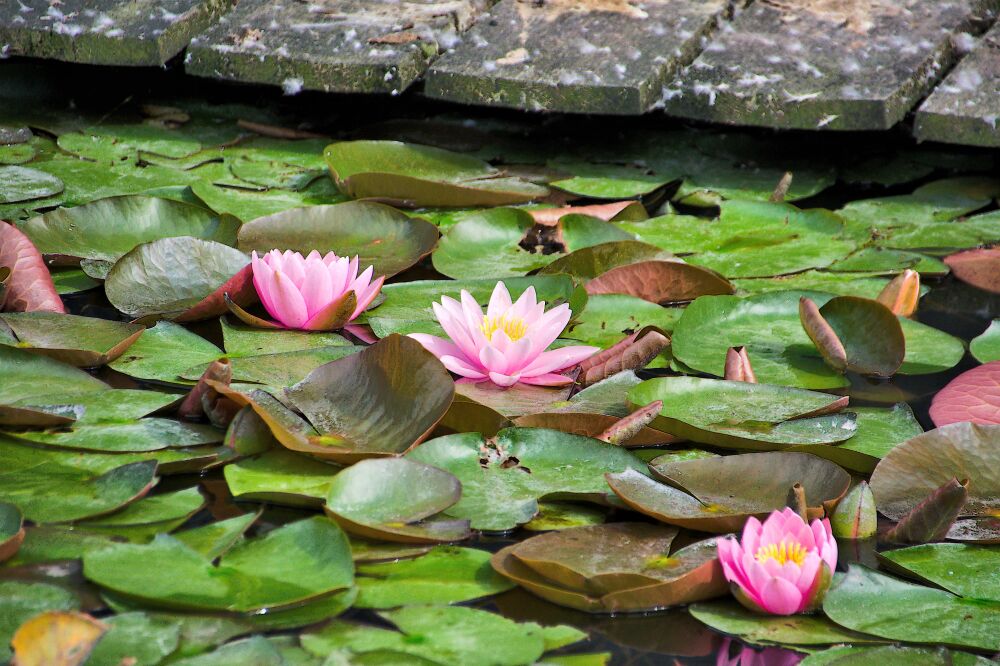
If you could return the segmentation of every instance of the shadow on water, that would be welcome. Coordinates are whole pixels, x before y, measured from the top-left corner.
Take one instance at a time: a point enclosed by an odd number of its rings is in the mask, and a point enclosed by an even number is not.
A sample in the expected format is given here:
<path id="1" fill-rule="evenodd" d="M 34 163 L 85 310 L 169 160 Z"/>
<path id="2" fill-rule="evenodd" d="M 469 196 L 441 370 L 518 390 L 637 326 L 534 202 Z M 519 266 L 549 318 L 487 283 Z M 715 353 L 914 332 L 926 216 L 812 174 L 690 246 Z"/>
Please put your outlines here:
<path id="1" fill-rule="evenodd" d="M 306 121 L 307 127 L 349 127 L 393 118 L 424 118 L 447 113 L 482 117 L 488 112 L 434 103 L 411 95 L 401 100 L 325 96 L 307 94 L 293 100 L 283 99 L 275 91 L 186 78 L 170 67 L 162 71 L 102 70 L 95 88 L 93 67 L 64 66 L 61 78 L 68 86 L 59 92 L 60 98 L 101 99 L 106 104 L 126 105 L 134 95 L 206 97 L 214 100 L 272 105 L 322 122 Z M 565 654 L 610 651 L 614 665 L 670 664 L 714 664 L 738 653 L 739 644 L 699 623 L 682 608 L 647 614 L 606 616 L 589 614 L 552 605 L 518 588 L 473 604 L 519 621 L 572 625 L 591 634 L 589 640 L 558 651 Z M 948 277 L 933 285 L 921 302 L 918 320 L 968 341 L 985 330 L 992 318 L 1000 317 L 1000 295 L 991 295 Z M 927 413 L 932 396 L 957 374 L 977 365 L 968 353 L 960 365 L 948 372 L 880 381 L 854 376 L 848 392 L 854 405 L 885 405 L 907 401 L 925 430 L 933 427 Z M 233 501 L 220 470 L 201 475 L 165 476 L 153 492 L 162 493 L 200 484 L 212 498 L 209 506 L 186 523 L 189 527 L 257 510 L 260 504 Z M 0 570 L 0 578 L 55 582 L 79 592 L 85 610 L 101 614 L 104 607 L 96 590 L 83 579 L 78 563 L 56 563 Z M 69 309 L 76 314 L 113 319 L 122 319 L 97 290 L 66 297 Z M 895 194 L 891 187 L 861 190 L 838 186 L 804 203 L 808 205 L 835 208 L 854 198 Z M 602 120 L 519 115 L 490 111 L 493 117 L 513 118 L 534 126 L 546 126 L 554 133 L 589 127 Z M 858 561 L 877 568 L 874 542 L 841 543 L 841 566 Z M 268 505 L 255 529 L 261 532 L 303 516 L 305 512 Z M 500 537 L 484 535 L 466 545 L 493 551 L 533 533 L 521 531 Z M 115 387 L 177 390 L 145 384 L 105 368 L 96 374 Z M 398 277 L 396 281 L 440 277 L 425 263 Z M 218 344 L 222 341 L 217 323 L 195 325 L 191 329 Z M 770 647 L 757 663 L 783 663 L 793 653 Z M 382 623 L 371 611 L 352 610 L 344 617 Z M 888 134 L 882 137 L 888 151 L 902 140 L 898 135 Z M 629 120 L 631 131 L 653 122 L 645 118 Z M 35 94 L 45 97 L 53 92 L 40 84 Z M 661 118 L 654 123 L 659 130 L 672 123 Z M 29 62 L 23 64 L 28 69 L 48 67 Z M 627 520 L 643 520 L 634 514 L 628 514 Z"/>

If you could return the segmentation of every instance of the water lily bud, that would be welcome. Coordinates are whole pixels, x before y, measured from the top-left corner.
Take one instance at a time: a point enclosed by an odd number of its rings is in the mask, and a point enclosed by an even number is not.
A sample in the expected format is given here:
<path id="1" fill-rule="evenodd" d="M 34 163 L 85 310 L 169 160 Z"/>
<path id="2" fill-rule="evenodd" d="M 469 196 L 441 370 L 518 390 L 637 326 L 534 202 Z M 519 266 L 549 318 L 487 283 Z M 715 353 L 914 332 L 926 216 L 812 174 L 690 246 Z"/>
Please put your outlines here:
<path id="1" fill-rule="evenodd" d="M 750 383 L 758 383 L 747 352 L 744 346 L 738 347 L 731 347 L 728 349 L 724 368 L 724 379 L 734 381 L 740 381 Z"/>
<path id="2" fill-rule="evenodd" d="M 920 280 L 919 273 L 911 269 L 907 269 L 897 276 L 884 287 L 876 299 L 891 310 L 897 316 L 910 317 L 916 312 L 920 296 Z"/>
<path id="3" fill-rule="evenodd" d="M 867 482 L 861 481 L 851 489 L 838 504 L 832 516 L 831 524 L 834 537 L 850 539 L 864 539 L 875 535 L 877 528 L 876 506 L 874 496 Z"/>

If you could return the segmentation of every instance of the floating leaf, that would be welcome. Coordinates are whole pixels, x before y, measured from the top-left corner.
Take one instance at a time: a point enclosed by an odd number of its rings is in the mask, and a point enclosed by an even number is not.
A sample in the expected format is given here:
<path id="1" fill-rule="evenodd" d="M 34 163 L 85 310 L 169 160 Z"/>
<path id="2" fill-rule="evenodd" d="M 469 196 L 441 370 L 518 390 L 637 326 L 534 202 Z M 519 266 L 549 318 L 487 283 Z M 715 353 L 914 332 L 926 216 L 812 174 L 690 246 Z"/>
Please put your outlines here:
<path id="1" fill-rule="evenodd" d="M 90 580 L 106 588 L 155 605 L 180 608 L 225 610 L 245 612 L 285 606 L 313 599 L 350 586 L 353 580 L 353 568 L 347 539 L 335 524 L 321 516 L 288 524 L 260 537 L 244 541 L 226 552 L 218 564 L 171 536 L 159 534 L 151 544 L 119 544 L 84 555 L 84 575 Z"/>
<path id="2" fill-rule="evenodd" d="M 970 351 L 975 358 L 982 363 L 987 363 L 993 361 L 1000 361 L 1000 319 L 994 319 L 986 330 L 974 339 L 972 341 L 970 345 Z"/>
<path id="3" fill-rule="evenodd" d="M 688 440 L 730 448 L 770 450 L 805 444 L 834 444 L 849 439 L 856 430 L 855 416 L 850 413 L 838 413 L 847 403 L 846 399 L 822 393 L 773 385 L 689 377 L 670 377 L 648 380 L 631 389 L 628 394 L 629 403 L 636 406 L 646 405 L 655 400 L 663 400 L 664 406 L 652 427 Z"/>
<path id="4" fill-rule="evenodd" d="M 578 196 L 601 199 L 619 199 L 643 196 L 661 188 L 673 179 L 650 173 L 644 169 L 634 167 L 606 164 L 595 164 L 583 162 L 567 163 L 561 161 L 554 165 L 561 171 L 571 172 L 572 177 L 550 182 L 552 186 Z"/>
<path id="5" fill-rule="evenodd" d="M 631 508 L 667 523 L 692 529 L 722 533 L 740 530 L 750 515 L 762 520 L 773 511 L 785 508 L 790 487 L 799 483 L 805 490 L 809 518 L 820 517 L 843 497 L 850 484 L 850 477 L 846 472 L 830 462 L 806 454 L 770 452 L 677 461 L 654 459 L 650 466 L 656 476 L 666 481 L 667 485 L 631 472 L 608 475 L 608 482 L 614 492 Z"/>
<path id="6" fill-rule="evenodd" d="M 118 359 L 109 365 L 113 369 L 136 378 L 176 384 L 194 385 L 193 381 L 182 380 L 181 376 L 189 368 L 212 362 L 223 355 L 223 351 L 207 340 L 180 325 L 167 321 L 161 321 L 147 329 L 129 349 Z"/>
<path id="7" fill-rule="evenodd" d="M 879 639 L 842 628 L 820 615 L 770 616 L 751 612 L 735 602 L 729 600 L 694 604 L 689 609 L 691 615 L 719 632 L 736 636 L 753 644 L 772 645 L 832 645 L 842 643 L 860 644 L 878 642 Z"/>
<path id="8" fill-rule="evenodd" d="M 64 313 L 65 308 L 53 284 L 52 279 L 41 255 L 28 238 L 15 227 L 0 220 L 0 268 L 10 271 L 2 281 L 3 287 L 0 291 L 0 311 L 20 312 L 27 311 L 40 311 Z"/>
<path id="9" fill-rule="evenodd" d="M 594 217 L 607 221 L 616 221 L 645 219 L 649 216 L 640 202 L 631 200 L 579 206 L 569 206 L 554 208 L 539 208 L 528 211 L 536 223 L 548 226 L 554 225 L 564 216 L 573 214 Z"/>
<path id="10" fill-rule="evenodd" d="M 614 268 L 642 261 L 681 261 L 668 252 L 649 244 L 633 240 L 621 240 L 601 243 L 576 250 L 564 256 L 557 258 L 539 271 L 540 274 L 552 274 L 565 273 L 579 278 L 592 279 Z"/>
<path id="11" fill-rule="evenodd" d="M 871 485 L 879 512 L 896 521 L 907 514 L 934 491 L 952 479 L 968 479 L 969 498 L 960 515 L 967 516 L 990 516 L 1000 509 L 1000 466 L 996 461 L 1000 448 L 996 445 L 1000 438 L 1000 426 L 981 426 L 964 422 L 943 426 L 912 438 L 888 452 L 872 473 Z"/>
<path id="12" fill-rule="evenodd" d="M 17 337 L 18 347 L 80 367 L 95 367 L 107 364 L 121 356 L 138 338 L 145 329 L 140 325 L 81 316 L 46 312 L 25 312 L 21 313 L 7 313 L 0 316 Z"/>
<path id="13" fill-rule="evenodd" d="M 997 650 L 1000 646 L 1000 636 L 995 629 L 1000 619 L 1000 604 L 965 599 L 944 591 L 906 583 L 854 564 L 844 576 L 840 574 L 823 602 L 823 611 L 834 622 L 846 628 L 892 640 L 966 647 L 985 650 Z"/>
<path id="14" fill-rule="evenodd" d="M 119 310 L 134 317 L 161 315 L 170 318 L 179 316 L 209 296 L 250 263 L 248 257 L 238 250 L 216 242 L 192 238 L 179 237 L 162 239 L 138 246 L 119 259 L 108 273 L 105 289 L 109 301 Z"/>
<path id="15" fill-rule="evenodd" d="M 243 225 L 239 231 L 239 248 L 247 253 L 254 249 L 260 254 L 275 248 L 300 252 L 304 256 L 315 250 L 324 255 L 332 250 L 339 256 L 358 256 L 361 269 L 373 264 L 375 275 L 391 276 L 410 267 L 433 249 L 438 237 L 437 230 L 429 223 L 417 218 L 411 218 L 388 206 L 377 203 L 358 201 L 293 209 L 258 218 Z"/>
<path id="16" fill-rule="evenodd" d="M 953 478 L 934 491 L 905 515 L 900 518 L 898 523 L 884 535 L 884 540 L 895 543 L 917 544 L 943 540 L 961 512 L 968 498 L 968 479 L 960 481 Z"/>
<path id="17" fill-rule="evenodd" d="M 111 616 L 103 620 L 108 629 L 91 653 L 89 663 L 95 666 L 108 665 L 119 665 L 129 659 L 134 659 L 137 664 L 156 664 L 175 651 L 180 643 L 180 622 L 164 617 L 137 612 L 132 612 Z"/>
<path id="18" fill-rule="evenodd" d="M 490 554 L 482 550 L 449 546 L 438 546 L 416 559 L 359 565 L 357 582 L 359 591 L 356 607 L 381 609 L 433 603 L 437 604 L 462 602 L 503 592 L 514 586 L 495 572 L 490 565 Z"/>
<path id="19" fill-rule="evenodd" d="M 236 244 L 236 234 L 239 227 L 238 220 L 229 216 L 220 216 L 205 208 L 156 197 L 142 196 L 124 196 L 104 199 L 72 208 L 59 208 L 19 224 L 21 230 L 43 254 L 68 256 L 104 263 L 108 267 L 138 245 L 163 238 L 186 236 L 217 242 L 231 246 Z M 86 270 L 91 277 L 104 278 L 107 270 L 95 272 Z"/>
<path id="20" fill-rule="evenodd" d="M 1000 252 L 1000 248 L 990 248 L 986 249 L 975 249 L 953 254 L 945 258 L 945 263 L 949 266 L 956 277 L 966 283 L 992 293 L 1000 293 Z"/>
<path id="21" fill-rule="evenodd" d="M 454 385 L 448 372 L 434 356 L 411 338 L 392 335 L 359 353 L 324 365 L 310 373 L 303 381 L 286 390 L 287 399 L 306 416 L 320 434 L 312 440 L 315 448 L 311 452 L 318 455 L 325 450 L 329 452 L 324 457 L 341 462 L 352 462 L 363 458 L 403 453 L 422 441 L 444 415 L 453 399 Z"/>
<path id="22" fill-rule="evenodd" d="M 1000 603 L 1000 583 L 996 576 L 1000 562 L 1000 552 L 995 548 L 952 543 L 934 543 L 887 551 L 879 554 L 880 561 L 889 566 L 892 572 L 915 578 L 922 582 L 937 585 L 957 595 L 970 599 L 978 599 Z"/>
<path id="23" fill-rule="evenodd" d="M 530 201 L 548 195 L 548 189 L 516 178 L 504 177 L 502 173 L 478 159 L 432 147 L 392 141 L 347 141 L 333 144 L 326 149 L 325 156 L 333 177 L 340 189 L 354 198 L 376 198 L 411 207 L 430 206 L 499 206 Z"/>
<path id="24" fill-rule="evenodd" d="M 424 443 L 408 454 L 409 459 L 446 470 L 458 478 L 462 485 L 462 499 L 443 513 L 454 518 L 470 519 L 473 529 L 498 531 L 511 529 L 532 519 L 538 510 L 538 499 L 555 495 L 562 499 L 574 499 L 604 502 L 609 490 L 603 476 L 605 472 L 632 469 L 645 473 L 645 465 L 624 449 L 592 439 L 551 430 L 531 428 L 507 428 L 489 440 L 477 433 L 465 433 L 441 437 Z"/>
<path id="25" fill-rule="evenodd" d="M 16 554 L 24 539 L 25 535 L 22 513 L 17 506 L 4 502 L 0 502 L 0 562 L 8 560 Z"/>
<path id="26" fill-rule="evenodd" d="M 988 666 L 992 662 L 983 657 L 961 652 L 947 650 L 943 648 L 934 649 L 930 648 L 904 647 L 891 645 L 875 647 L 835 647 L 810 655 L 800 663 L 804 666 L 864 666 L 875 663 L 897 666 Z"/>
<path id="27" fill-rule="evenodd" d="M 94 393 L 110 389 L 107 384 L 72 366 L 19 349 L 0 344 L 0 374 L 5 378 L 0 387 L 0 423 L 10 426 L 41 426 L 65 424 L 75 420 L 76 414 L 67 417 L 64 410 L 35 409 L 28 406 L 19 407 L 14 405 L 37 398 L 43 401 L 53 394 L 60 395 Z"/>
<path id="28" fill-rule="evenodd" d="M 431 543 L 457 541 L 469 536 L 469 522 L 462 520 L 425 520 L 449 509 L 462 495 L 462 485 L 456 477 L 440 469 L 403 458 L 386 458 L 361 461 L 342 471 L 331 481 L 326 501 L 326 512 L 348 532 L 369 538 L 408 543 Z"/>
<path id="29" fill-rule="evenodd" d="M 224 468 L 224 476 L 230 492 L 236 499 L 268 502 L 285 505 L 319 507 L 327 496 L 333 479 L 341 468 L 279 447 L 268 451 L 258 457 L 239 461 Z"/>
<path id="30" fill-rule="evenodd" d="M 0 166 L 0 204 L 5 204 L 22 202 L 49 197 L 61 193 L 64 189 L 64 183 L 58 178 L 41 170 L 20 166 Z"/>
<path id="31" fill-rule="evenodd" d="M 885 377 L 892 376 L 902 364 L 905 352 L 905 341 L 902 328 L 897 318 L 889 308 L 877 301 L 850 296 L 836 296 L 819 308 L 807 297 L 800 298 L 800 318 L 804 328 L 828 365 L 841 372 L 848 371 Z"/>
<path id="32" fill-rule="evenodd" d="M 966 371 L 954 378 L 935 395 L 930 406 L 930 418 L 937 427 L 959 422 L 967 422 L 986 425 L 1000 424 L 1000 361 L 993 361 Z"/>
<path id="33" fill-rule="evenodd" d="M 67 611 L 79 608 L 80 603 L 75 594 L 61 587 L 45 583 L 4 580 L 0 582 L 0 658 L 5 660 L 11 658 L 11 652 L 8 646 L 15 632 L 21 624 L 46 611 Z"/>
<path id="34" fill-rule="evenodd" d="M 71 427 L 56 430 L 9 432 L 8 436 L 56 448 L 111 452 L 138 452 L 213 444 L 222 441 L 222 433 L 210 425 L 185 423 L 163 418 L 148 418 L 140 420 L 110 423 L 75 424 Z"/>
<path id="35" fill-rule="evenodd" d="M 107 625 L 83 613 L 60 611 L 48 611 L 30 619 L 20 626 L 11 640 L 14 656 L 14 662 L 20 666 L 79 666 L 87 660 L 95 644 L 107 630 Z"/>

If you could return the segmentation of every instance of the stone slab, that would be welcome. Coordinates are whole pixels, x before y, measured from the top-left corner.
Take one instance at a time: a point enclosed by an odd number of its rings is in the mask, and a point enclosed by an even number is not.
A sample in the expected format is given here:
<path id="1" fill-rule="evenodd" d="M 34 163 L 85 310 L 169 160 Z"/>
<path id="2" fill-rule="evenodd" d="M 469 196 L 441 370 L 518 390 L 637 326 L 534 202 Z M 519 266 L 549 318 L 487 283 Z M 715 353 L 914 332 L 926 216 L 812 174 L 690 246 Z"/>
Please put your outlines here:
<path id="1" fill-rule="evenodd" d="M 502 0 L 462 38 L 462 43 L 433 63 L 426 77 L 425 94 L 431 97 L 465 103 L 564 112 L 638 115 L 649 110 L 661 97 L 661 89 L 682 66 L 692 61 L 700 50 L 704 38 L 716 28 L 719 18 L 729 10 L 730 2 L 720 0 Z"/>
<path id="2" fill-rule="evenodd" d="M 918 139 L 958 144 L 993 147 L 1000 147 L 1000 130 L 997 123 L 1000 118 L 1000 23 L 997 23 L 934 91 L 916 113 L 914 133 Z"/>
<path id="3" fill-rule="evenodd" d="M 931 89 L 958 57 L 951 37 L 960 33 L 982 31 L 989 25 L 1000 2 L 996 0 L 758 0 L 735 18 L 729 30 L 722 30 L 697 59 L 665 90 L 664 109 L 668 114 L 720 123 L 781 128 L 840 130 L 872 130 L 892 128 Z"/>
<path id="4" fill-rule="evenodd" d="M 18 55 L 90 64 L 136 66 L 157 66 L 165 63 L 184 49 L 192 36 L 207 28 L 218 15 L 230 8 L 234 0 L 0 0 L 0 56 Z"/>
<path id="5" fill-rule="evenodd" d="M 422 75 L 431 59 L 458 39 L 458 34 L 469 27 L 477 14 L 485 8 L 487 0 L 266 0 L 241 0 L 236 9 L 191 42 L 186 59 L 186 71 L 195 75 L 248 82 L 282 85 L 289 95 L 305 89 L 331 92 L 399 94 Z"/>

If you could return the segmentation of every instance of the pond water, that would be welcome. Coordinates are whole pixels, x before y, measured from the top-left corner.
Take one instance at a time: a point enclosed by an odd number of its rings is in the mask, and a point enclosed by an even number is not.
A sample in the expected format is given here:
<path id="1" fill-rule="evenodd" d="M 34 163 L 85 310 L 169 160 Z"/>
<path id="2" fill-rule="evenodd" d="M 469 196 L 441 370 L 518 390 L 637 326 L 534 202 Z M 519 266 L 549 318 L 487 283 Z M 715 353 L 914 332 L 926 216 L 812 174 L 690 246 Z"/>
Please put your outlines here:
<path id="1" fill-rule="evenodd" d="M 420 129 L 420 121 L 467 116 L 486 127 L 493 119 L 481 111 L 432 104 L 412 97 L 402 101 L 306 96 L 290 100 L 277 97 L 272 91 L 204 83 L 178 78 L 171 72 L 140 74 L 124 71 L 45 67 L 37 68 L 39 99 L 51 93 L 51 81 L 64 81 L 83 105 L 105 106 L 110 114 L 136 97 L 151 96 L 182 101 L 205 97 L 217 102 L 241 102 L 274 107 L 315 127 L 346 131 L 376 120 L 387 121 L 381 130 L 386 138 L 405 139 L 435 135 L 445 130 L 436 126 Z M 558 650 L 555 654 L 567 655 L 609 652 L 613 664 L 714 664 L 736 655 L 741 644 L 699 623 L 682 608 L 647 614 L 592 615 L 556 606 L 517 588 L 470 604 L 515 620 L 575 626 L 588 634 L 589 639 Z M 925 281 L 930 290 L 921 300 L 915 319 L 967 341 L 985 331 L 991 320 L 1000 316 L 1000 297 L 947 277 Z M 967 354 L 959 364 L 945 372 L 880 379 L 850 375 L 851 387 L 833 390 L 850 396 L 852 406 L 888 406 L 900 402 L 908 403 L 925 431 L 934 427 L 927 413 L 932 396 L 954 377 L 978 364 Z M 189 527 L 264 509 L 251 535 L 316 513 L 232 499 L 221 469 L 197 475 L 168 475 L 152 490 L 152 496 L 191 487 L 201 487 L 211 498 L 209 505 L 184 524 Z M 612 150 L 627 129 L 633 135 L 644 127 L 660 129 L 668 123 L 662 119 L 621 120 L 528 116 L 499 114 L 498 121 L 527 125 L 538 134 L 552 133 L 573 159 L 586 159 L 586 153 L 574 149 L 574 137 L 587 136 L 590 149 L 596 132 L 607 134 L 605 149 Z M 53 581 L 75 590 L 83 601 L 83 609 L 100 618 L 108 613 L 97 589 L 83 579 L 78 561 L 0 568 L 0 580 Z M 843 182 L 795 203 L 799 206 L 835 209 L 855 199 L 906 193 L 936 177 L 930 174 L 899 184 L 862 186 Z M 64 297 L 70 313 L 107 319 L 126 320 L 97 289 Z M 840 568 L 853 561 L 877 568 L 874 542 L 841 543 Z M 519 530 L 501 535 L 481 535 L 462 544 L 491 552 L 536 533 Z M 141 382 L 106 367 L 94 373 L 115 388 L 179 389 Z M 444 278 L 427 258 L 394 278 L 394 282 Z M 887 153 L 909 144 L 906 138 L 893 133 L 878 137 L 848 137 L 846 143 L 875 143 Z M 769 647 L 757 663 L 794 663 L 794 652 Z M 190 328 L 218 345 L 222 340 L 217 322 L 196 324 Z M 676 188 L 669 186 L 643 200 L 650 212 L 660 208 Z M 371 611 L 351 610 L 341 617 L 389 626 Z M 675 208 L 682 213 L 712 216 L 717 209 L 691 206 L 680 201 Z M 757 138 L 768 136 L 781 146 L 799 140 L 795 135 L 749 134 Z M 461 143 L 461 137 L 437 137 L 447 144 Z M 57 132 L 58 124 L 47 119 L 39 124 Z M 667 374 L 653 369 L 640 374 L 644 378 Z M 17 66 L 34 70 L 35 63 L 17 62 Z M 637 514 L 628 512 L 626 520 L 644 520 Z M 816 145 L 834 145 L 838 140 L 820 140 Z"/>

